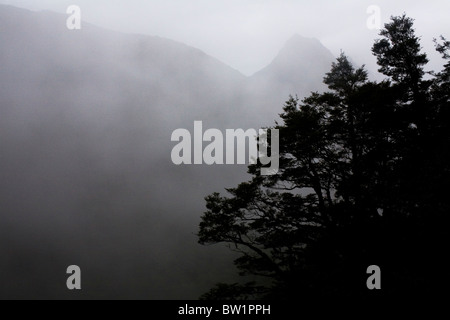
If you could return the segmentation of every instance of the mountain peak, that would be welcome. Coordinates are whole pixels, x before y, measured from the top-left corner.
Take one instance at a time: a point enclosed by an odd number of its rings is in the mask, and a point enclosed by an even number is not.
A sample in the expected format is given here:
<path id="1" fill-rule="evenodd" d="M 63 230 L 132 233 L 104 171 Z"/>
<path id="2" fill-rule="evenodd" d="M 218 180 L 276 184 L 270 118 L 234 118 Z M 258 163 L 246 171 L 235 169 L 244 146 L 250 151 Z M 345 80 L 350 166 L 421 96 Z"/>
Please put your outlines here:
<path id="1" fill-rule="evenodd" d="M 308 69 L 313 64 L 326 65 L 328 69 L 334 59 L 332 54 L 318 39 L 305 37 L 295 33 L 284 45 L 277 55 L 269 65 L 255 74 L 254 76 L 261 75 L 267 73 L 280 73 L 291 72 L 294 70 L 299 71 L 302 69 Z"/>
<path id="2" fill-rule="evenodd" d="M 316 54 L 331 55 L 330 51 L 325 47 L 322 44 L 318 39 L 305 37 L 297 34 L 294 34 L 285 44 L 279 53 L 275 60 L 279 59 L 283 59 L 293 58 L 292 55 L 296 55 L 298 60 L 299 57 L 306 59 L 315 59 Z"/>
<path id="3" fill-rule="evenodd" d="M 295 33 L 285 44 L 273 61 L 265 68 L 256 74 L 264 73 L 270 69 L 274 72 L 274 69 L 279 72 L 285 72 L 289 70 L 295 69 L 299 71 L 302 69 L 309 69 L 310 65 L 318 64 L 322 66 L 325 64 L 328 69 L 334 59 L 332 54 L 318 39 L 305 37 Z"/>
<path id="4" fill-rule="evenodd" d="M 292 43 L 296 43 L 300 42 L 304 43 L 311 42 L 320 42 L 316 38 L 306 37 L 299 35 L 297 33 L 290 37 L 286 43 L 287 44 Z"/>
<path id="5" fill-rule="evenodd" d="M 270 64 L 260 71 L 253 75 L 253 79 L 271 84 L 271 87 L 278 83 L 277 90 L 285 95 L 297 93 L 301 95 L 305 95 L 309 92 L 323 89 L 322 79 L 325 73 L 329 71 L 331 64 L 334 60 L 334 56 L 318 39 L 304 37 L 298 34 L 294 34 L 284 45 L 278 54 Z"/>

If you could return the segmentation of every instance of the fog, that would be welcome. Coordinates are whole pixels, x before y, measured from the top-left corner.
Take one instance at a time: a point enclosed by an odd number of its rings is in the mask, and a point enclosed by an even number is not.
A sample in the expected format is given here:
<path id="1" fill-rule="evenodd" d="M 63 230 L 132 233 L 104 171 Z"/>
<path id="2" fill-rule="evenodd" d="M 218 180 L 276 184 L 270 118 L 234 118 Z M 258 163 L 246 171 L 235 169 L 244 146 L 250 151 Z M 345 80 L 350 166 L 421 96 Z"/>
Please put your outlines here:
<path id="1" fill-rule="evenodd" d="M 246 1 L 234 0 L 175 0 L 171 1 L 145 0 L 114 1 L 106 0 L 1 0 L 0 3 L 9 4 L 34 10 L 51 10 L 56 12 L 65 13 L 68 6 L 75 4 L 81 7 L 84 20 L 109 29 L 129 33 L 139 33 L 159 36 L 175 40 L 198 48 L 245 74 L 250 75 L 258 71 L 270 63 L 285 42 L 294 34 L 317 38 L 336 55 L 343 49 L 359 63 L 368 65 L 375 72 L 376 66 L 369 49 L 377 36 L 378 30 L 370 30 L 366 27 L 369 16 L 367 10 L 370 5 L 380 6 L 381 12 L 381 23 L 387 22 L 390 16 L 404 13 L 416 19 L 417 33 L 423 37 L 424 47 L 429 51 L 433 47 L 432 39 L 450 28 L 448 17 L 450 3 L 445 0 L 432 0 L 427 2 L 416 0 L 389 1 L 385 0 L 353 0 L 336 2 L 331 0 L 309 1 L 283 0 L 250 0 Z"/>
<path id="2" fill-rule="evenodd" d="M 343 49 L 359 64 L 366 63 L 376 78 L 370 46 L 378 31 L 366 28 L 368 1 L 346 1 L 343 6 L 327 0 L 301 5 L 299 1 L 230 1 L 100 1 L 0 1 L 11 6 L 0 6 L 0 196 L 0 298 L 90 298 L 195 299 L 218 282 L 239 281 L 232 262 L 233 254 L 221 246 L 205 247 L 198 245 L 196 233 L 204 207 L 204 197 L 248 179 L 245 166 L 175 166 L 169 157 L 174 144 L 170 141 L 171 133 L 179 127 L 192 131 L 194 120 L 202 120 L 205 128 L 258 128 L 273 124 L 289 94 L 307 95 L 310 91 L 324 89 L 321 81 L 335 56 Z M 404 11 L 416 19 L 418 32 L 427 42 L 450 28 L 445 14 L 450 7 L 446 1 L 436 2 L 431 14 L 420 1 L 378 2 L 384 18 Z M 69 292 L 66 287 L 66 268 L 74 263 L 82 268 L 82 292 Z M 70 31 L 66 28 L 67 6 L 74 4 L 81 6 L 83 23 L 81 30 Z"/>

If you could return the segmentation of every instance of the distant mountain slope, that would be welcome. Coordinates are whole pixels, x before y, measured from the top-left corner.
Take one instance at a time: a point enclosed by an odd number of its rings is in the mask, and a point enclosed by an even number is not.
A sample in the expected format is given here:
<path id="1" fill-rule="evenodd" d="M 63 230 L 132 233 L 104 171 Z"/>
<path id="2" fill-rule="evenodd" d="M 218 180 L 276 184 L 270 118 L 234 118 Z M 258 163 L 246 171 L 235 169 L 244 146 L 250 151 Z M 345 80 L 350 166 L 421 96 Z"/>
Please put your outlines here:
<path id="1" fill-rule="evenodd" d="M 328 72 L 331 64 L 334 60 L 334 58 L 330 51 L 326 48 L 315 38 L 306 38 L 299 35 L 294 35 L 284 46 L 272 62 L 266 67 L 252 76 L 252 80 L 263 80 L 289 86 L 294 90 L 317 90 L 316 85 L 322 81 L 325 72 Z"/>
<path id="2" fill-rule="evenodd" d="M 273 123 L 289 93 L 306 94 L 305 90 L 319 89 L 322 74 L 314 74 L 329 68 L 326 50 L 315 41 L 291 40 L 272 64 L 253 77 L 247 77 L 197 49 L 163 38 L 112 32 L 84 23 L 81 31 L 69 31 L 66 27 L 66 16 L 47 12 L 34 12 L 0 5 L 0 270 L 3 275 L 0 298 L 72 298 L 72 294 L 65 289 L 64 272 L 68 265 L 79 263 L 86 275 L 86 289 L 80 295 L 85 298 L 138 298 L 195 299 L 217 281 L 229 282 L 234 271 L 229 263 L 228 252 L 199 246 L 195 235 L 200 215 L 204 210 L 204 195 L 234 185 L 246 178 L 244 166 L 174 166 L 170 160 L 171 134 L 178 127 L 192 130 L 193 120 L 203 120 L 205 128 L 256 128 Z"/>
<path id="3" fill-rule="evenodd" d="M 0 57 L 3 79 L 9 78 L 11 85 L 15 84 L 13 80 L 18 80 L 35 88 L 35 82 L 47 81 L 52 85 L 42 89 L 49 93 L 56 89 L 60 95 L 70 92 L 82 97 L 86 89 L 75 86 L 62 87 L 64 82 L 78 84 L 83 80 L 84 85 L 91 83 L 96 89 L 97 93 L 109 97 L 113 106 L 118 100 L 123 100 L 131 93 L 135 96 L 145 98 L 148 106 L 162 111 L 168 107 L 167 102 L 172 102 L 171 106 L 182 115 L 186 112 L 185 106 L 189 107 L 191 113 L 205 116 L 204 105 L 208 103 L 224 90 L 235 90 L 245 78 L 240 73 L 197 49 L 169 40 L 156 37 L 118 34 L 83 23 L 83 30 L 69 31 L 66 27 L 66 16 L 47 12 L 37 13 L 5 6 L 0 6 L 0 39 L 2 46 Z M 216 110 L 212 104 L 210 112 L 216 117 Z M 59 89 L 53 86 L 59 83 Z"/>
<path id="4" fill-rule="evenodd" d="M 317 39 L 303 37 L 295 35 L 289 39 L 279 53 L 270 64 L 249 78 L 247 87 L 251 95 L 259 96 L 258 100 L 264 100 L 265 104 L 261 105 L 263 115 L 271 111 L 274 105 L 279 110 L 289 95 L 297 95 L 301 98 L 307 96 L 313 91 L 319 91 L 327 89 L 323 84 L 323 78 L 325 73 L 329 71 L 334 58 L 330 51 L 321 44 Z"/>

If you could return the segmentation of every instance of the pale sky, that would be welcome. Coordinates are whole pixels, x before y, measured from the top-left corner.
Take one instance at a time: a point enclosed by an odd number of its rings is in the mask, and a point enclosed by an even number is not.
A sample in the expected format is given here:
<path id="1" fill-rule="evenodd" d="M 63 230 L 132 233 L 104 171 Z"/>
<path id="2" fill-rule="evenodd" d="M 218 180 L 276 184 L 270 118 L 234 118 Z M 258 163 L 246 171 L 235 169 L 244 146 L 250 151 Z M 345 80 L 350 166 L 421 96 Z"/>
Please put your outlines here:
<path id="1" fill-rule="evenodd" d="M 376 70 L 375 61 L 371 54 L 370 49 L 374 39 L 378 37 L 378 31 L 369 29 L 366 24 L 369 17 L 367 10 L 370 5 L 377 5 L 381 10 L 381 22 L 386 23 L 391 15 L 400 15 L 404 12 L 416 20 L 416 33 L 422 37 L 424 47 L 429 54 L 433 49 L 432 39 L 442 34 L 450 39 L 450 1 L 446 0 L 337 0 L 316 0 L 312 1 L 288 0 L 0 0 L 0 4 L 7 4 L 34 10 L 49 10 L 65 14 L 68 5 L 79 5 L 82 11 L 82 19 L 93 24 L 109 29 L 130 33 L 137 33 L 160 36 L 178 41 L 200 49 L 247 75 L 251 75 L 265 66 L 272 60 L 283 45 L 294 34 L 317 38 L 336 55 L 343 49 L 358 64 L 366 64 L 370 71 Z M 437 66 L 440 62 L 435 59 L 431 66 Z M 429 55 L 433 60 L 436 55 Z"/>

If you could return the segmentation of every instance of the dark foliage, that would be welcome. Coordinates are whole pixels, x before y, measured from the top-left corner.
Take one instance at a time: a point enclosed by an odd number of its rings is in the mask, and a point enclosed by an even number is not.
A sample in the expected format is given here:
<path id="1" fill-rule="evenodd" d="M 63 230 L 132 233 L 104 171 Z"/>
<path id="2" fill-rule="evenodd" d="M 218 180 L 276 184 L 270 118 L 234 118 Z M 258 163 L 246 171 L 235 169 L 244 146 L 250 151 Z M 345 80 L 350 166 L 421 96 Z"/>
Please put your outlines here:
<path id="1" fill-rule="evenodd" d="M 260 176 L 261 165 L 250 166 L 249 171 L 253 176 L 252 180 L 227 191 L 230 195 L 226 197 L 216 193 L 207 197 L 207 210 L 200 225 L 199 240 L 201 244 L 226 243 L 243 254 L 235 262 L 242 274 L 268 278 L 259 285 L 220 285 L 203 297 L 208 299 L 241 298 L 256 298 L 289 299 L 307 295 L 330 296 L 361 296 L 379 294 L 390 296 L 436 294 L 445 276 L 448 233 L 450 166 L 450 43 L 443 38 L 436 42 L 436 48 L 448 62 L 440 73 L 431 73 L 431 79 L 424 81 L 424 67 L 428 61 L 414 32 L 412 19 L 402 16 L 393 18 L 381 33 L 382 38 L 375 43 L 372 50 L 377 58 L 380 69 L 388 78 L 380 83 L 369 82 L 364 68 L 354 68 L 345 55 L 341 54 L 323 80 L 331 91 L 322 94 L 314 93 L 302 101 L 292 97 L 286 102 L 281 117 L 284 123 L 276 126 L 280 131 L 280 171 L 274 176 Z M 366 289 L 367 269 L 371 265 L 379 265 L 382 271 L 382 291 L 376 293 Z"/>

